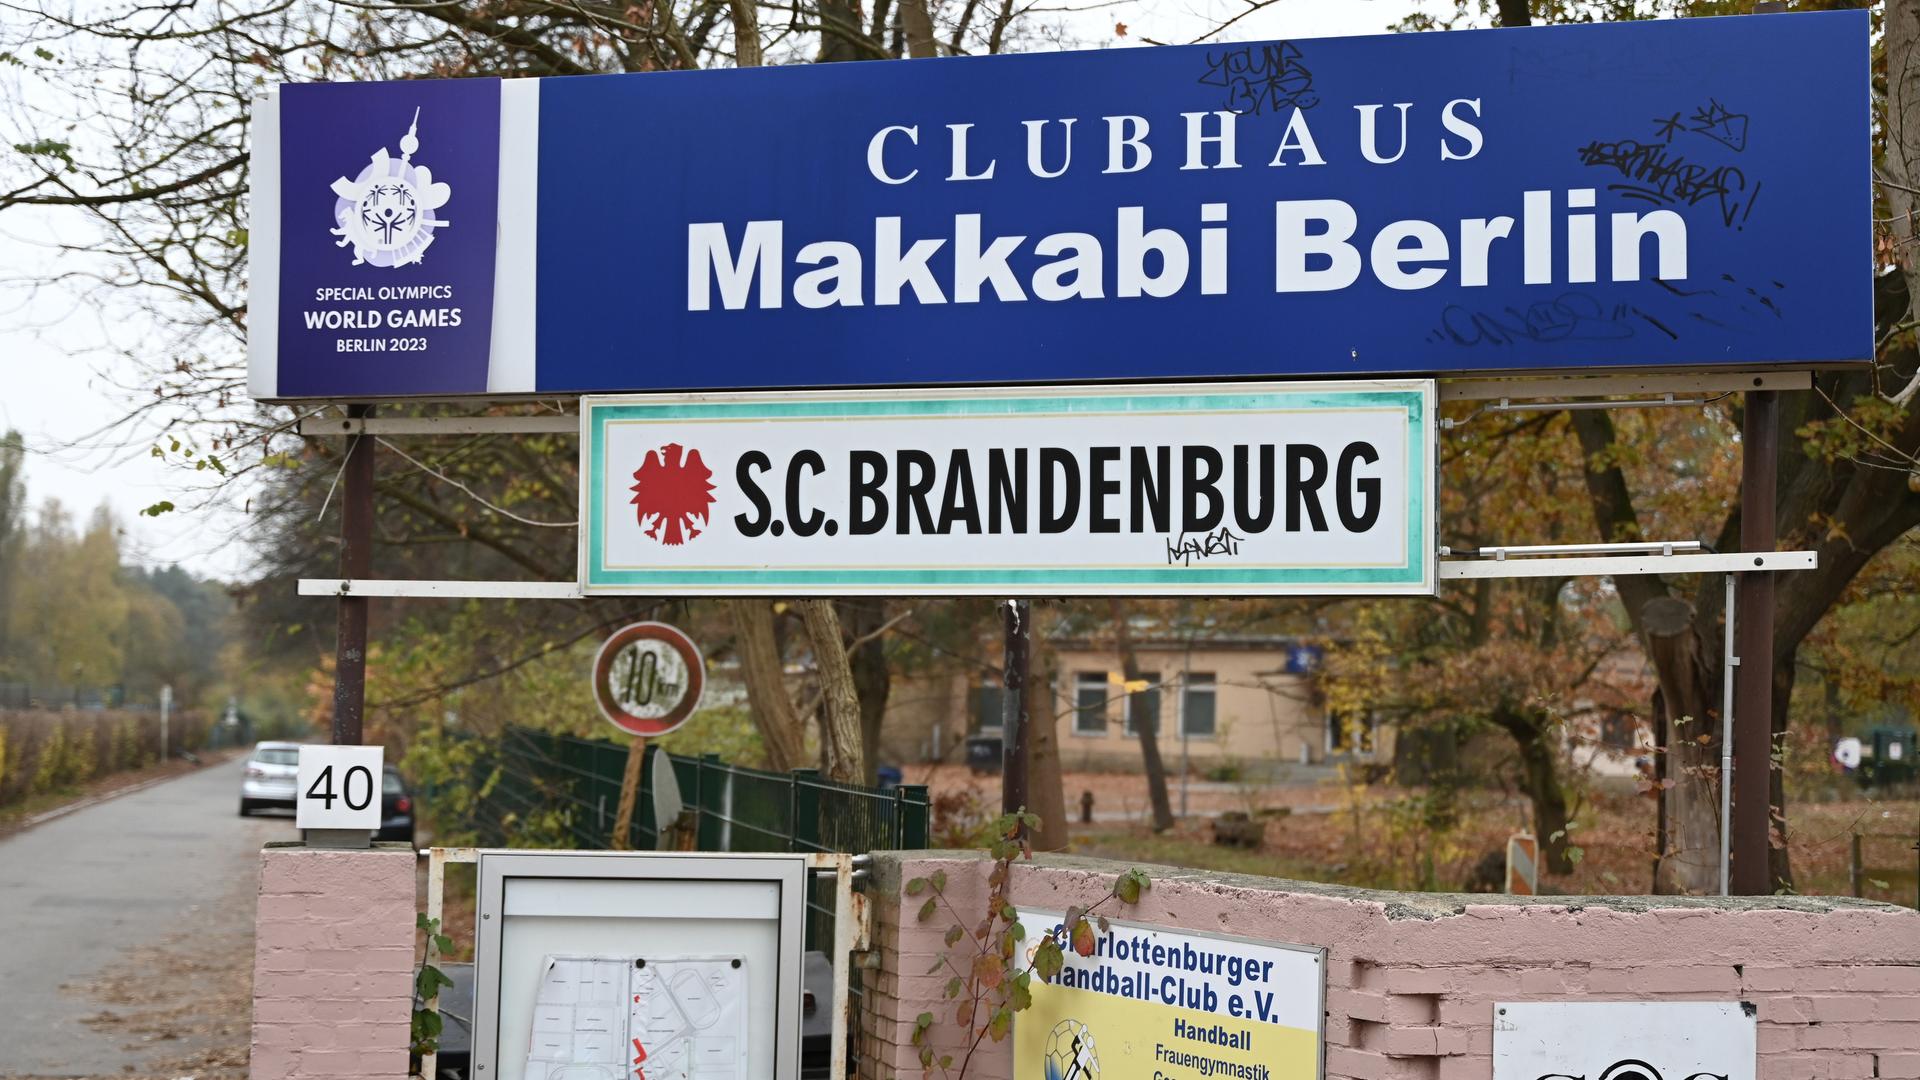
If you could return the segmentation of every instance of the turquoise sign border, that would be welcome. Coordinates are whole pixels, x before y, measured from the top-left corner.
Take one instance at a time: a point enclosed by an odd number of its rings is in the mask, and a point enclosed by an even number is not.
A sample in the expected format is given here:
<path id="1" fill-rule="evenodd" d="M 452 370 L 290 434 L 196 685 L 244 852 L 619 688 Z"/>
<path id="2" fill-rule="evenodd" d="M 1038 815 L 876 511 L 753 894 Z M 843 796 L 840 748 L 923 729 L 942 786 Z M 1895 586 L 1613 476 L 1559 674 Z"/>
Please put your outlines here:
<path id="1" fill-rule="evenodd" d="M 776 593 L 784 587 L 822 594 L 842 587 L 850 592 L 961 589 L 969 593 L 1066 591 L 1081 594 L 1138 587 L 1155 594 L 1283 586 L 1297 594 L 1320 584 L 1340 593 L 1365 593 L 1370 585 L 1393 593 L 1434 586 L 1428 574 L 1433 546 L 1429 508 L 1432 383 L 1424 388 L 1344 390 L 1332 387 L 1286 390 L 1079 392 L 1052 390 L 1043 394 L 939 397 L 888 395 L 759 400 L 583 398 L 582 468 L 584 500 L 581 582 L 586 593 L 617 594 L 628 589 L 649 593 L 697 595 L 710 590 L 726 594 Z M 607 422 L 622 420 L 793 418 L 853 416 L 995 416 L 1072 413 L 1341 409 L 1404 408 L 1408 430 L 1410 488 L 1405 565 L 1393 567 L 1319 568 L 1170 567 L 1147 569 L 979 569 L 611 570 L 604 568 L 604 435 Z"/>

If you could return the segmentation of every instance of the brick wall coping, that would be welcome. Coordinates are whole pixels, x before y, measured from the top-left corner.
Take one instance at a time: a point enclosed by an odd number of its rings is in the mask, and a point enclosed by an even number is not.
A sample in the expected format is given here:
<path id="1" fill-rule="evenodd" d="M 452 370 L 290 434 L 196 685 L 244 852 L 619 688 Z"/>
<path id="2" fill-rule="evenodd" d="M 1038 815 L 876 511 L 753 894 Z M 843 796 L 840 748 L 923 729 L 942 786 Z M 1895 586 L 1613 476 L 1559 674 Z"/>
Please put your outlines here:
<path id="1" fill-rule="evenodd" d="M 1375 906 L 1389 920 L 1415 919 L 1430 920 L 1466 915 L 1469 907 L 1503 906 L 1556 908 L 1572 911 L 1600 909 L 1632 914 L 1681 909 L 1729 911 L 1786 911 L 1817 914 L 1845 910 L 1868 910 L 1920 919 L 1920 911 L 1873 900 L 1845 897 L 1784 895 L 1770 896 L 1575 895 L 1519 896 L 1500 894 L 1398 892 L 1228 872 L 1119 861 L 1066 854 L 1037 853 L 1032 860 L 1018 860 L 1015 866 L 1112 876 L 1134 867 L 1145 871 L 1154 883 L 1174 883 L 1251 892 L 1288 892 Z M 870 888 L 883 894 L 898 892 L 901 863 L 928 861 L 987 861 L 988 853 L 978 850 L 930 849 L 873 853 Z"/>

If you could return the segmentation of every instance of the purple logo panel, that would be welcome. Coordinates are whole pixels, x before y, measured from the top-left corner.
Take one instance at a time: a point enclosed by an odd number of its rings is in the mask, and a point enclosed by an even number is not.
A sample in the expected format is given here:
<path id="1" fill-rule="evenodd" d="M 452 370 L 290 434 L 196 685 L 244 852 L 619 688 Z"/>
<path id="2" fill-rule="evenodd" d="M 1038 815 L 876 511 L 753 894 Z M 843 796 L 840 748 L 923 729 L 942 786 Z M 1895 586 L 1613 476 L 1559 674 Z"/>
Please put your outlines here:
<path id="1" fill-rule="evenodd" d="M 281 88 L 281 257 L 278 394 L 289 397 L 381 397 L 486 391 L 492 321 L 500 145 L 500 85 L 497 79 L 292 85 Z"/>

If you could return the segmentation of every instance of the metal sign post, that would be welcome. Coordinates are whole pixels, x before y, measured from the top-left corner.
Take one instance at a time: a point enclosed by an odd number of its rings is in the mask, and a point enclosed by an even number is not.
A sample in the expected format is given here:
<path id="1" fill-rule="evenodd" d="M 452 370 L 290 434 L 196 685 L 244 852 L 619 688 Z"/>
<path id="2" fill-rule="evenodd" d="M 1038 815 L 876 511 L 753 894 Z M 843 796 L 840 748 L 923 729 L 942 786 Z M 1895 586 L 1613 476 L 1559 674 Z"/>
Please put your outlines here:
<path id="1" fill-rule="evenodd" d="M 1031 602 L 1024 599 L 1009 599 L 1001 603 L 1004 635 L 1002 720 L 1003 751 L 1002 792 L 1002 812 L 1009 815 L 1029 809 L 1029 765 L 1028 748 L 1030 737 L 1027 701 L 1027 686 L 1030 675 L 1031 629 Z"/>
<path id="2" fill-rule="evenodd" d="M 334 745 L 357 745 L 362 743 L 368 615 L 368 597 L 343 591 L 338 598 L 336 673 L 331 734 Z M 375 437 L 363 433 L 350 437 L 342 469 L 341 572 L 345 579 L 365 578 L 371 574 Z M 357 404 L 348 406 L 349 418 L 365 420 L 373 415 L 373 405 Z"/>
<path id="3" fill-rule="evenodd" d="M 1772 697 L 1773 692 L 1774 578 L 1768 573 L 1737 574 L 1738 607 L 1744 615 L 1736 627 L 1730 619 L 1726 633 L 1738 635 L 1738 655 L 1745 661 L 1735 669 L 1733 816 L 1726 824 L 1733 837 L 1730 892 L 1740 895 L 1771 895 L 1775 886 L 1771 873 Z M 1778 435 L 1778 397 L 1773 391 L 1748 391 L 1742 425 L 1742 466 L 1740 516 L 1741 547 L 1753 554 L 1756 567 L 1775 548 Z"/>

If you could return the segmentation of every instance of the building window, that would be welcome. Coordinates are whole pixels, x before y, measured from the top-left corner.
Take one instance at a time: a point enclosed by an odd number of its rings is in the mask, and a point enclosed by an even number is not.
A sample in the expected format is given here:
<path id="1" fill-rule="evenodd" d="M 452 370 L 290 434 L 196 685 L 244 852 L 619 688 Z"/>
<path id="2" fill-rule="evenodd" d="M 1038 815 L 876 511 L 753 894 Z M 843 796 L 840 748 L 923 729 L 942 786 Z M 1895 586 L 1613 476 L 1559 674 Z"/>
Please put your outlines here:
<path id="1" fill-rule="evenodd" d="M 1002 729 L 1004 692 L 1003 687 L 982 685 L 970 688 L 969 703 L 973 729 L 976 733 L 985 730 L 998 731 Z"/>
<path id="2" fill-rule="evenodd" d="M 1074 734 L 1079 735 L 1099 736 L 1107 734 L 1107 712 L 1108 682 L 1106 672 L 1094 673 L 1079 673 L 1076 681 Z"/>
<path id="3" fill-rule="evenodd" d="M 1217 727 L 1216 720 L 1217 695 L 1216 676 L 1210 673 L 1189 673 L 1185 676 L 1181 701 L 1182 732 L 1185 737 L 1210 739 L 1215 736 Z"/>
<path id="4" fill-rule="evenodd" d="M 1355 751 L 1362 753 L 1371 753 L 1374 748 L 1374 736 L 1375 720 L 1371 714 L 1361 717 L 1352 717 L 1337 713 L 1329 713 L 1327 720 L 1327 750 L 1332 753 Z"/>
<path id="5" fill-rule="evenodd" d="M 1149 689 L 1127 695 L 1125 699 L 1124 712 L 1124 731 L 1129 736 L 1137 735 L 1136 717 L 1152 719 L 1154 732 L 1158 733 L 1161 729 L 1160 724 L 1160 683 L 1148 676 L 1150 684 Z"/>
<path id="6" fill-rule="evenodd" d="M 1621 752 L 1631 752 L 1638 749 L 1638 718 L 1630 713 L 1612 711 L 1603 715 L 1600 726 L 1600 741 L 1606 748 Z"/>

